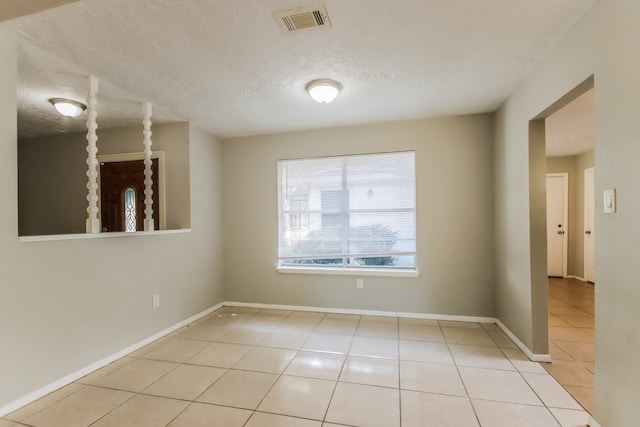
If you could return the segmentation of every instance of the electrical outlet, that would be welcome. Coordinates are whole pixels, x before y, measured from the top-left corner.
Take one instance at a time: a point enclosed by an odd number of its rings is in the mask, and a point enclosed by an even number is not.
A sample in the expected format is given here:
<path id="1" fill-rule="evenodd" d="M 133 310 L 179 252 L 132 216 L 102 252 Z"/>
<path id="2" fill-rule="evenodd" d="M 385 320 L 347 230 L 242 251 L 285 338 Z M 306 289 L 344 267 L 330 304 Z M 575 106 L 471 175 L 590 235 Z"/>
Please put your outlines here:
<path id="1" fill-rule="evenodd" d="M 152 307 L 154 308 L 158 308 L 160 305 L 160 295 L 158 294 L 154 294 L 152 298 Z"/>
<path id="2" fill-rule="evenodd" d="M 363 289 L 364 287 L 363 279 L 357 279 L 356 281 L 356 285 L 357 289 Z"/>

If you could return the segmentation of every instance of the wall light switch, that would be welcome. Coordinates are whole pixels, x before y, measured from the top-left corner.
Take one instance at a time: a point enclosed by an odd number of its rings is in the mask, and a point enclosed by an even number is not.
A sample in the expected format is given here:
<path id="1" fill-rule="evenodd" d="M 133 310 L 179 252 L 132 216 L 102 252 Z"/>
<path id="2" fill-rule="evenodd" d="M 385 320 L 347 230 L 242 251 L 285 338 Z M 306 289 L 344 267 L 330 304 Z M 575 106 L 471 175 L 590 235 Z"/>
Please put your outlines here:
<path id="1" fill-rule="evenodd" d="M 616 190 L 614 189 L 609 189 L 604 191 L 604 195 L 603 199 L 604 203 L 604 213 L 615 213 L 616 211 Z"/>
<path id="2" fill-rule="evenodd" d="M 159 294 L 154 294 L 152 298 L 152 307 L 154 308 L 158 308 L 160 305 L 160 298 Z"/>
<path id="3" fill-rule="evenodd" d="M 357 279 L 356 283 L 357 285 L 357 289 L 362 289 L 364 288 L 363 279 Z"/>

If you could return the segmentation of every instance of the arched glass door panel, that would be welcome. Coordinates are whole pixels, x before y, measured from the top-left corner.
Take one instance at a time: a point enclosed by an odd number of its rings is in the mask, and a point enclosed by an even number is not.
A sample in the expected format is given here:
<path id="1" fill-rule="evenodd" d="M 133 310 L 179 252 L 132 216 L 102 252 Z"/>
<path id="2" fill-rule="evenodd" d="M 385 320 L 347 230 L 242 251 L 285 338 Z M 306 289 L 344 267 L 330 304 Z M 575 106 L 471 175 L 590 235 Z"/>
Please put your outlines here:
<path id="1" fill-rule="evenodd" d="M 136 218 L 136 193 L 134 188 L 128 187 L 124 193 L 124 206 L 125 228 L 125 232 L 135 232 L 137 223 Z"/>

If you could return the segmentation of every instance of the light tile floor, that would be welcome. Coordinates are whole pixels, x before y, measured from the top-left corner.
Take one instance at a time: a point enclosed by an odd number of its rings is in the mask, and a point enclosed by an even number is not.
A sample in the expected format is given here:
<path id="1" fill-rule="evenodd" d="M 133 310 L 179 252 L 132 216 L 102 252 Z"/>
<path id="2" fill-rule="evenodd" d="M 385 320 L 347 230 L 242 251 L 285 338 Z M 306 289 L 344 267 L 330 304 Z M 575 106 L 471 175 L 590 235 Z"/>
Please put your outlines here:
<path id="1" fill-rule="evenodd" d="M 594 355 L 594 285 L 574 279 L 549 278 L 549 335 L 552 364 L 543 364 L 547 370 L 586 410 L 592 413 L 593 403 Z"/>
<path id="2" fill-rule="evenodd" d="M 0 426 L 66 427 L 83 426 L 125 426 L 324 427 L 351 426 L 411 427 L 436 426 L 469 427 L 532 426 L 539 427 L 577 427 L 586 425 L 588 414 L 538 363 L 531 362 L 495 325 L 386 317 L 362 316 L 227 307 L 171 334 L 1 419 Z"/>

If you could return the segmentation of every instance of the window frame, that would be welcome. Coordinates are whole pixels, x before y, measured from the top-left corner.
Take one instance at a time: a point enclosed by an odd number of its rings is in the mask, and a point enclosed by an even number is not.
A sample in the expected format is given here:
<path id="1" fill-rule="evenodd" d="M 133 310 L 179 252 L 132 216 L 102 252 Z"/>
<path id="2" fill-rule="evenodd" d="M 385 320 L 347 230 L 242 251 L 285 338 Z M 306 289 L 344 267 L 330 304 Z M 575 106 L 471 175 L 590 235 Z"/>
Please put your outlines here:
<path id="1" fill-rule="evenodd" d="M 404 150 L 393 152 L 365 153 L 341 155 L 281 159 L 277 161 L 277 205 L 278 231 L 276 271 L 283 273 L 366 275 L 406 277 L 418 277 L 417 235 L 417 183 L 415 159 L 415 150 Z M 413 223 L 410 227 L 413 231 L 413 251 L 391 251 L 387 253 L 348 253 L 348 249 L 345 249 L 344 240 L 348 234 L 344 229 L 341 233 L 343 244 L 342 256 L 335 258 L 342 258 L 342 262 L 338 264 L 329 264 L 325 266 L 320 264 L 304 264 L 296 265 L 284 262 L 288 259 L 330 259 L 334 256 L 315 255 L 292 257 L 282 256 L 283 240 L 285 232 L 290 229 L 285 228 L 283 221 L 285 216 L 320 214 L 322 219 L 326 214 L 322 209 L 308 209 L 303 212 L 295 212 L 291 209 L 287 211 L 283 209 L 287 183 L 284 176 L 287 162 L 320 160 L 327 159 L 340 159 L 342 176 L 339 191 L 348 193 L 351 189 L 347 176 L 347 163 L 350 158 L 399 154 L 408 154 L 412 154 L 413 166 L 413 180 L 412 184 L 413 198 L 412 208 L 396 208 L 368 209 L 360 210 L 350 208 L 348 200 L 346 212 L 343 208 L 339 215 L 350 215 L 356 213 L 364 213 L 368 210 L 382 213 L 411 212 L 413 216 Z M 371 257 L 402 256 L 413 256 L 412 266 L 365 265 L 361 266 L 350 264 L 349 260 L 356 258 L 366 258 L 368 254 Z"/>

